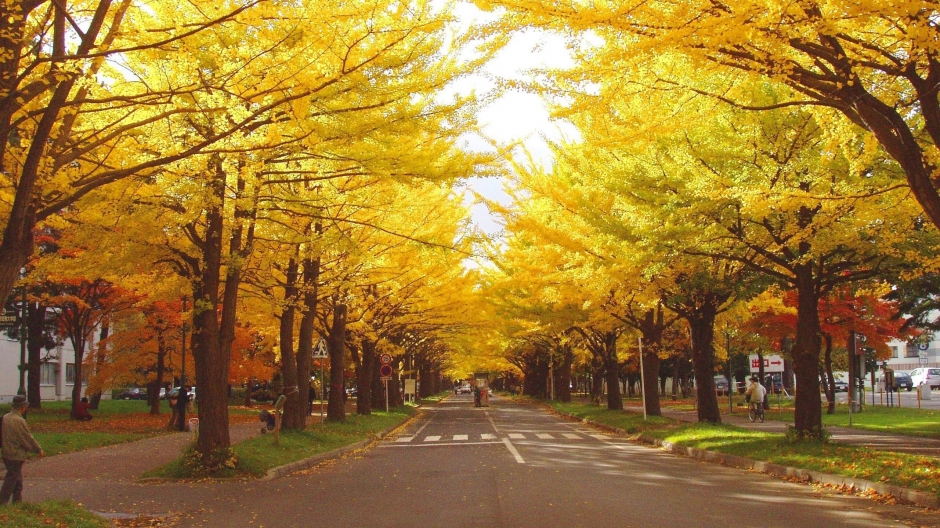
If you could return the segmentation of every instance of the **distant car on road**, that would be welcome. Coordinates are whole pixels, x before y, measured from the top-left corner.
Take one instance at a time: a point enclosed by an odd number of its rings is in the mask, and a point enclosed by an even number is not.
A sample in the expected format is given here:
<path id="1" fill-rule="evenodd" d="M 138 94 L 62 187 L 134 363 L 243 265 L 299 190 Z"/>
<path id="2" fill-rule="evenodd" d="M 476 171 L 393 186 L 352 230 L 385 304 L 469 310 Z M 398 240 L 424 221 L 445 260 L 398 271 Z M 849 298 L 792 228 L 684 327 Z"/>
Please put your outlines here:
<path id="1" fill-rule="evenodd" d="M 914 385 L 913 381 L 909 373 L 902 371 L 894 371 L 894 385 L 890 388 L 894 391 L 899 391 L 903 388 L 910 392 L 913 389 Z"/>
<path id="2" fill-rule="evenodd" d="M 468 394 L 472 393 L 472 388 L 468 385 L 464 385 L 459 388 L 458 391 L 461 394 Z"/>
<path id="3" fill-rule="evenodd" d="M 716 393 L 720 396 L 727 395 L 729 391 L 729 384 L 727 379 L 723 376 L 715 376 L 714 381 Z"/>
<path id="4" fill-rule="evenodd" d="M 121 392 L 117 397 L 117 399 L 128 400 L 139 400 L 146 399 L 147 395 L 146 390 L 139 388 L 129 388 Z"/>
<path id="5" fill-rule="evenodd" d="M 848 383 L 842 380 L 835 380 L 834 383 L 835 388 L 835 392 L 848 392 Z"/>

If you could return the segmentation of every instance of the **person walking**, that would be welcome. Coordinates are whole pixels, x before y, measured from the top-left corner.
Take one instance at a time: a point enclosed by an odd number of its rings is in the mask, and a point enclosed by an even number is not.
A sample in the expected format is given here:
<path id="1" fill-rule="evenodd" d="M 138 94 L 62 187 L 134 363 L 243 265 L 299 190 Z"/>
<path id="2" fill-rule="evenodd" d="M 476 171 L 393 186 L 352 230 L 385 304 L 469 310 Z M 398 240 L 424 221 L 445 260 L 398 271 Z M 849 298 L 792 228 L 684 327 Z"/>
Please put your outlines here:
<path id="1" fill-rule="evenodd" d="M 17 395 L 13 399 L 11 412 L 2 417 L 0 448 L 2 452 L 2 461 L 7 471 L 0 490 L 0 506 L 5 505 L 12 499 L 13 503 L 20 502 L 22 498 L 23 480 L 22 468 L 27 456 L 28 451 L 38 453 L 40 457 L 44 457 L 44 452 L 32 435 L 24 417 L 28 404 L 25 396 Z"/>

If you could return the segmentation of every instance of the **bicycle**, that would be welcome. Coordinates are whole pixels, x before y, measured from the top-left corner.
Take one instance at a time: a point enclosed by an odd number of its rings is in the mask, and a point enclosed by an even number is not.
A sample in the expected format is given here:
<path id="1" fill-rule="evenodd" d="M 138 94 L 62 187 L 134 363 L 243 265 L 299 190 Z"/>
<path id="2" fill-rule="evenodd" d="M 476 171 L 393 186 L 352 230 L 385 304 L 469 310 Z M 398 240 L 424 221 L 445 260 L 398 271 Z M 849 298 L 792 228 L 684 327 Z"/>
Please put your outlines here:
<path id="1" fill-rule="evenodd" d="M 759 421 L 760 423 L 764 423 L 764 407 L 762 402 L 750 402 L 748 412 L 748 417 L 751 422 Z"/>

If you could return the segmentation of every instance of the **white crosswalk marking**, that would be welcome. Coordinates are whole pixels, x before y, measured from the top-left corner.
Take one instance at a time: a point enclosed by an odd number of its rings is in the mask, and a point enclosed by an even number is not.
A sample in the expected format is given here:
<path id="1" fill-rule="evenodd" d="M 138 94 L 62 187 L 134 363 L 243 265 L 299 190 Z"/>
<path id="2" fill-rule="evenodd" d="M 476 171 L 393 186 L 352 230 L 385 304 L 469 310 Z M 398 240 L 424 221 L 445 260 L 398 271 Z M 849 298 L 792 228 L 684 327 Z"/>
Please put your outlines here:
<path id="1" fill-rule="evenodd" d="M 573 433 L 563 433 L 563 436 L 568 439 L 578 439 L 582 438 L 578 435 Z"/>
<path id="2" fill-rule="evenodd" d="M 405 437 L 400 437 L 396 439 L 397 444 L 398 443 L 405 443 L 410 442 L 416 437 L 412 436 L 403 436 Z"/>
<path id="3" fill-rule="evenodd" d="M 523 434 L 517 433 L 511 433 L 508 435 L 510 439 L 525 439 L 525 437 Z"/>
<path id="4" fill-rule="evenodd" d="M 496 436 L 494 434 L 490 434 L 484 433 L 485 434 L 481 434 L 481 440 L 496 440 Z"/>
<path id="5" fill-rule="evenodd" d="M 427 436 L 424 440 L 424 442 L 435 442 L 440 440 L 441 436 L 437 435 L 433 436 Z"/>
<path id="6" fill-rule="evenodd" d="M 464 441 L 468 440 L 468 435 L 454 435 L 453 438 L 454 441 Z"/>
<path id="7" fill-rule="evenodd" d="M 608 436 L 604 435 L 597 434 L 593 434 L 589 436 L 591 436 L 596 439 L 601 440 L 608 440 L 609 438 Z"/>
<path id="8" fill-rule="evenodd" d="M 537 433 L 536 436 L 540 439 L 554 439 L 554 438 L 551 434 L 545 433 Z"/>

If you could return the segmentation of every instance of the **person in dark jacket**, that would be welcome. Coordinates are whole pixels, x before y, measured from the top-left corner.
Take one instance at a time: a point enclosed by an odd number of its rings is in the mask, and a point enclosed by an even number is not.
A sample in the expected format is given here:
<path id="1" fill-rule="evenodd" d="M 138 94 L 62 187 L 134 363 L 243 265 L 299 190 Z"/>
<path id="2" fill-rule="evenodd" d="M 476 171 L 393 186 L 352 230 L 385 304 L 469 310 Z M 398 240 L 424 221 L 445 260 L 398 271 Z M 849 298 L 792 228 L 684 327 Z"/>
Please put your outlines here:
<path id="1" fill-rule="evenodd" d="M 76 406 L 76 418 L 83 421 L 89 421 L 93 419 L 93 416 L 89 413 L 90 405 L 87 397 L 83 397 L 80 401 Z"/>
<path id="2" fill-rule="evenodd" d="M 22 501 L 23 481 L 22 468 L 29 452 L 38 453 L 40 457 L 44 457 L 44 452 L 32 435 L 24 417 L 28 404 L 25 396 L 18 395 L 13 398 L 12 411 L 2 417 L 2 440 L 0 440 L 0 449 L 2 449 L 2 461 L 7 471 L 0 490 L 0 505 L 5 505 L 12 499 L 14 503 Z"/>

